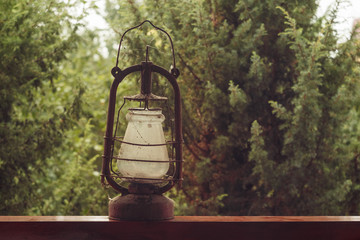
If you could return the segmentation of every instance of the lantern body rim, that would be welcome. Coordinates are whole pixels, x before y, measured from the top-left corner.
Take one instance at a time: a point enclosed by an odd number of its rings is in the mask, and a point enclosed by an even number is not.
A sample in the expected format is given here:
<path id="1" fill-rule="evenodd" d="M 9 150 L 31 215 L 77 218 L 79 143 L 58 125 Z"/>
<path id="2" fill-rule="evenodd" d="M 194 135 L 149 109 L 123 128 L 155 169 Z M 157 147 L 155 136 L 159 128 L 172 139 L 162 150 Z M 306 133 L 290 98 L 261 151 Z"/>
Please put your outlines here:
<path id="1" fill-rule="evenodd" d="M 109 200 L 109 219 L 116 220 L 141 221 L 154 221 L 169 220 L 174 218 L 174 201 L 168 197 L 158 194 L 128 194 L 123 196 L 118 196 L 114 198 Z"/>

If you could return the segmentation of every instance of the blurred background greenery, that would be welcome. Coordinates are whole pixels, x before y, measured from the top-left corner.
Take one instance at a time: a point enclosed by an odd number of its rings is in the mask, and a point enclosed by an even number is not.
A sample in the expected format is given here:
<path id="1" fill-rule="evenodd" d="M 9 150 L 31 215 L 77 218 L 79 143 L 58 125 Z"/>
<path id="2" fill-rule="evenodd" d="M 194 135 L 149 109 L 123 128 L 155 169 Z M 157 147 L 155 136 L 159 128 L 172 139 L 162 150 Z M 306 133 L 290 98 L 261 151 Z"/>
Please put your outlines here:
<path id="1" fill-rule="evenodd" d="M 122 32 L 146 19 L 168 31 L 173 38 L 178 66 L 181 72 L 179 79 L 183 98 L 185 178 L 182 190 L 173 189 L 167 195 L 176 201 L 176 215 L 360 215 L 360 124 L 360 98 L 359 39 L 356 28 L 345 41 L 336 30 L 337 15 L 344 3 L 337 0 L 323 16 L 317 16 L 318 1 L 312 0 L 239 0 L 144 0 L 140 1 L 107 0 L 103 14 L 110 30 L 91 29 L 82 21 L 90 11 L 97 11 L 96 1 L 20 0 L 1 0 L 0 5 L 0 185 L 0 215 L 107 215 L 107 199 L 117 194 L 110 189 L 102 189 L 100 182 L 100 170 L 106 119 L 107 104 L 112 77 L 109 70 L 114 67 L 118 44 Z M 150 59 L 156 64 L 169 69 L 171 62 L 170 46 L 165 36 L 146 25 L 126 37 L 118 65 L 123 69 L 144 60 L 146 44 L 150 46 Z M 137 91 L 138 85 L 135 78 L 120 84 L 119 95 Z M 167 91 L 161 85 L 159 91 Z"/>

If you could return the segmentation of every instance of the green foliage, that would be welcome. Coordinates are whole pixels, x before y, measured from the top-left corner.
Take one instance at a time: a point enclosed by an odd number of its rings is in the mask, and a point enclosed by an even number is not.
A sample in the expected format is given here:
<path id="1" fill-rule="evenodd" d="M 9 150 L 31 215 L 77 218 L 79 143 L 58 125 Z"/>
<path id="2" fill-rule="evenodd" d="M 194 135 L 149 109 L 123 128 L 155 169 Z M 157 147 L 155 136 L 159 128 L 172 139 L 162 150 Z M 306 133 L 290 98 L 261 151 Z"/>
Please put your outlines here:
<path id="1" fill-rule="evenodd" d="M 2 214 L 23 214 L 25 209 L 30 208 L 37 200 L 35 191 L 39 187 L 35 182 L 33 174 L 42 172 L 46 166 L 45 159 L 52 154 L 53 148 L 61 144 L 63 132 L 72 125 L 72 119 L 75 119 L 81 110 L 77 96 L 81 97 L 81 89 L 77 90 L 74 97 L 66 99 L 63 103 L 67 105 L 67 110 L 62 105 L 43 100 L 37 97 L 47 94 L 46 90 L 57 91 L 51 82 L 59 76 L 59 63 L 65 59 L 65 54 L 75 48 L 76 34 L 76 27 L 70 28 L 70 17 L 66 11 L 64 4 L 53 1 L 39 1 L 35 2 L 17 1 L 2 1 L 0 5 L 1 10 L 0 31 L 0 50 L 1 54 L 0 73 L 1 82 L 0 91 L 0 131 L 1 147 L 0 151 L 1 161 L 1 189 L 0 196 L 3 204 L 0 210 Z"/>
<path id="2" fill-rule="evenodd" d="M 176 215 L 356 215 L 360 214 L 359 121 L 360 91 L 359 44 L 355 32 L 346 42 L 340 42 L 334 27 L 337 12 L 341 4 L 337 1 L 330 13 L 320 18 L 315 18 L 316 0 L 275 0 L 261 1 L 253 0 L 184 0 L 106 1 L 106 20 L 117 35 L 104 40 L 110 56 L 106 57 L 98 51 L 100 32 L 83 30 L 78 34 L 77 18 L 69 14 L 72 5 L 57 1 L 17 1 L 0 2 L 0 51 L 2 58 L 0 64 L 0 159 L 2 214 L 77 215 L 107 215 L 107 193 L 100 188 L 99 175 L 109 89 L 112 81 L 110 71 L 114 64 L 121 33 L 147 19 L 170 33 L 174 42 L 177 64 L 182 73 L 178 80 L 182 90 L 184 137 L 184 181 L 182 190 L 173 189 L 167 194 L 176 201 Z M 144 60 L 146 44 L 150 46 L 150 61 L 169 69 L 172 57 L 169 40 L 165 35 L 146 24 L 126 35 L 120 55 L 119 67 L 123 69 Z M 138 91 L 137 76 L 122 83 L 118 95 L 130 95 Z M 154 76 L 154 90 L 155 94 L 171 96 L 171 92 L 162 79 Z M 115 195 L 110 189 L 108 195 Z"/>
<path id="3" fill-rule="evenodd" d="M 267 152 L 264 150 L 265 142 L 262 136 L 263 132 L 259 123 L 255 120 L 252 125 L 251 130 L 251 134 L 252 136 L 250 140 L 251 146 L 251 151 L 249 154 L 249 161 L 255 161 L 255 165 L 253 169 L 253 175 L 259 175 L 259 181 L 258 185 L 260 186 L 264 184 L 268 185 L 272 185 L 274 176 L 270 174 L 274 169 L 274 162 L 268 158 Z"/>
<path id="4" fill-rule="evenodd" d="M 108 1 L 108 12 L 107 18 L 111 26 L 119 32 L 123 32 L 127 27 L 136 25 L 144 19 L 149 19 L 157 25 L 165 28 L 172 35 L 181 71 L 179 82 L 182 87 L 184 110 L 184 125 L 186 161 L 184 186 L 177 196 L 179 207 L 185 214 L 266 215 L 291 215 L 358 214 L 358 204 L 352 203 L 352 213 L 349 209 L 349 195 L 356 200 L 358 192 L 354 186 L 356 178 L 352 169 L 357 162 L 358 154 L 356 149 L 358 134 L 348 128 L 357 122 L 358 88 L 358 75 L 359 67 L 355 59 L 359 55 L 355 36 L 341 44 L 333 27 L 340 2 L 336 3 L 333 10 L 327 15 L 318 19 L 314 17 L 317 5 L 316 1 L 220 1 L 127 1 Z M 139 31 L 146 37 L 138 37 L 131 47 L 148 44 L 153 48 L 151 54 L 157 64 L 165 66 L 169 63 L 167 39 L 156 40 L 147 36 L 153 35 L 152 30 L 145 26 Z M 128 54 L 124 57 L 134 63 L 138 59 Z M 218 196 L 228 196 L 220 201 L 216 200 Z"/>
<path id="5" fill-rule="evenodd" d="M 94 129 L 96 123 L 100 133 L 102 125 L 91 118 L 105 115 L 105 110 L 93 111 L 86 101 L 91 96 L 88 90 L 93 90 L 94 84 L 88 87 L 84 84 L 85 76 L 90 77 L 85 67 L 90 68 L 88 60 L 81 53 L 82 45 L 78 45 L 79 41 L 90 43 L 91 36 L 84 35 L 82 40 L 78 34 L 78 19 L 69 14 L 71 8 L 77 6 L 55 1 L 17 1 L 1 1 L 0 6 L 0 31 L 1 35 L 0 44 L 1 59 L 0 68 L 0 98 L 2 103 L 0 107 L 0 161 L 1 183 L 0 198 L 3 203 L 0 212 L 4 215 L 18 215 L 37 214 L 41 215 L 106 214 L 106 197 L 99 187 L 99 172 L 97 168 L 99 153 L 102 149 L 100 137 Z M 76 50 L 78 58 L 68 55 Z M 88 55 L 94 58 L 95 52 L 91 51 Z M 105 101 L 99 101 L 97 105 L 104 105 Z M 81 73 L 75 74 L 79 69 Z"/>

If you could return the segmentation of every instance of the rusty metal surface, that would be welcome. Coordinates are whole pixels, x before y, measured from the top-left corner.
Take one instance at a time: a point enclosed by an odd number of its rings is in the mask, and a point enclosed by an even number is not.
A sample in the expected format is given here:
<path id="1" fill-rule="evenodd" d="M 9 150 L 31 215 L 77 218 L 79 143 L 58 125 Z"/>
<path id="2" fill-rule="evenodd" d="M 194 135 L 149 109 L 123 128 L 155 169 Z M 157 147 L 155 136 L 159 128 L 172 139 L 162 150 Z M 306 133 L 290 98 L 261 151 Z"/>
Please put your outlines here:
<path id="1" fill-rule="evenodd" d="M 173 200 L 161 195 L 155 194 L 127 194 L 129 195 L 115 197 L 109 201 L 109 218 L 117 220 L 125 220 L 148 221 L 153 221 L 168 220 L 174 218 L 174 204 Z"/>
<path id="2" fill-rule="evenodd" d="M 105 184 L 105 178 L 109 185 L 122 194 L 127 194 L 128 190 L 116 182 L 112 176 L 111 171 L 111 160 L 116 157 L 113 156 L 114 142 L 120 140 L 115 136 L 113 136 L 113 132 L 115 112 L 116 95 L 117 89 L 121 81 L 129 74 L 137 71 L 141 71 L 144 67 L 148 70 L 143 73 L 150 75 L 154 72 L 156 72 L 165 77 L 170 83 L 173 88 L 175 100 L 174 104 L 175 118 L 175 140 L 173 143 L 175 150 L 175 173 L 169 181 L 169 183 L 159 189 L 159 193 L 163 193 L 171 189 L 175 183 L 179 183 L 181 186 L 182 176 L 182 141 L 183 143 L 182 134 L 181 103 L 180 90 L 175 77 L 170 73 L 164 69 L 149 62 L 143 62 L 142 65 L 137 65 L 121 71 L 116 75 L 110 91 L 107 124 L 105 138 L 103 159 L 102 178 L 102 183 Z M 143 76 L 142 81 L 149 81 L 150 77 Z M 150 89 L 148 87 L 146 91 Z"/>
<path id="3" fill-rule="evenodd" d="M 164 30 L 163 29 L 156 26 L 150 21 L 148 20 L 146 20 L 141 23 L 140 24 L 129 29 L 124 32 L 120 40 L 117 54 L 116 63 L 116 64 L 113 70 L 111 71 L 117 72 L 115 71 L 120 70 L 118 67 L 119 58 L 120 54 L 121 46 L 124 38 L 127 33 L 133 30 L 142 26 L 143 24 L 148 23 L 153 27 L 158 30 L 166 34 L 170 42 L 171 47 L 173 64 L 170 71 L 173 76 L 177 78 L 180 74 L 180 71 L 176 68 L 176 64 L 175 53 L 172 39 L 170 35 Z M 148 47 L 147 49 L 146 60 L 148 60 Z"/>
<path id="4" fill-rule="evenodd" d="M 141 65 L 136 65 L 128 68 L 123 71 L 119 71 L 116 75 L 111 87 L 110 92 L 108 109 L 107 120 L 107 125 L 104 140 L 104 150 L 102 166 L 102 172 L 101 181 L 104 186 L 107 183 L 117 191 L 123 194 L 127 194 L 128 190 L 120 185 L 111 177 L 110 168 L 110 164 L 112 156 L 112 147 L 114 143 L 113 134 L 114 121 L 116 101 L 116 96 L 117 90 L 119 85 L 126 76 L 132 73 L 137 72 L 141 70 Z"/>
<path id="5" fill-rule="evenodd" d="M 126 31 L 122 36 L 120 42 L 116 62 L 116 66 L 111 70 L 114 80 L 110 90 L 106 130 L 105 137 L 101 181 L 104 186 L 108 184 L 123 195 L 109 200 L 109 219 L 156 221 L 173 219 L 174 211 L 174 204 L 172 200 L 162 195 L 161 194 L 171 189 L 177 182 L 181 188 L 182 176 L 182 125 L 181 102 L 180 89 L 176 80 L 180 73 L 176 66 L 174 49 L 171 37 L 167 32 L 157 27 L 147 20 L 139 25 Z M 120 112 L 127 100 L 144 102 L 144 108 L 149 110 L 149 101 L 166 101 L 168 97 L 157 96 L 152 93 L 152 73 L 155 72 L 166 78 L 173 88 L 174 100 L 174 114 L 175 118 L 174 131 L 171 135 L 172 139 L 165 144 L 171 144 L 172 150 L 171 158 L 165 163 L 175 163 L 175 171 L 162 179 L 138 178 L 131 178 L 122 176 L 112 169 L 112 159 L 128 161 L 130 159 L 124 159 L 114 156 L 115 142 L 121 142 L 121 144 L 135 144 L 122 141 L 121 138 L 116 136 Z M 118 63 L 121 46 L 124 37 L 127 32 L 140 26 L 146 22 L 150 23 L 153 27 L 165 33 L 170 40 L 173 57 L 173 65 L 170 72 L 161 67 L 155 65 L 149 61 L 149 48 L 146 49 L 146 61 L 134 66 L 127 68 L 123 71 L 118 67 Z M 124 97 L 124 102 L 118 110 L 117 115 L 117 119 L 114 132 L 115 109 L 116 103 L 116 94 L 120 83 L 130 74 L 137 72 L 141 72 L 141 83 L 140 94 Z M 122 186 L 117 180 L 132 182 L 128 187 Z M 153 184 L 146 184 L 144 180 L 151 180 Z M 138 159 L 135 161 L 150 161 Z M 157 146 L 157 144 L 145 146 Z M 172 155 L 175 151 L 175 157 Z"/>

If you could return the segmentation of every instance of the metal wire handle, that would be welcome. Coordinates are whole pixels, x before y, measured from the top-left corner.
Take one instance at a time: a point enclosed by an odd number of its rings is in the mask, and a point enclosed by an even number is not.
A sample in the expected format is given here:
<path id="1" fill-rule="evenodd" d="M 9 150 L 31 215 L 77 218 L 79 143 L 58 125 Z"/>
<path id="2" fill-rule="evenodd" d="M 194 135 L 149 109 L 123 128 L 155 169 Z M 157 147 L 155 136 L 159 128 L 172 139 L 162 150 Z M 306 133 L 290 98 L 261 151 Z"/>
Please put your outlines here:
<path id="1" fill-rule="evenodd" d="M 118 66 L 120 51 L 122 42 L 126 33 L 127 33 L 132 30 L 140 27 L 145 23 L 147 22 L 148 23 L 153 27 L 158 30 L 166 34 L 170 41 L 173 59 L 173 64 L 170 70 L 170 73 L 176 78 L 180 75 L 180 71 L 176 68 L 176 65 L 175 54 L 172 40 L 169 34 L 164 30 L 163 29 L 156 26 L 150 21 L 148 20 L 146 20 L 144 21 L 138 25 L 131 28 L 125 31 L 122 36 L 119 44 L 116 62 L 116 66 L 111 71 L 114 76 L 121 71 L 119 67 Z"/>

